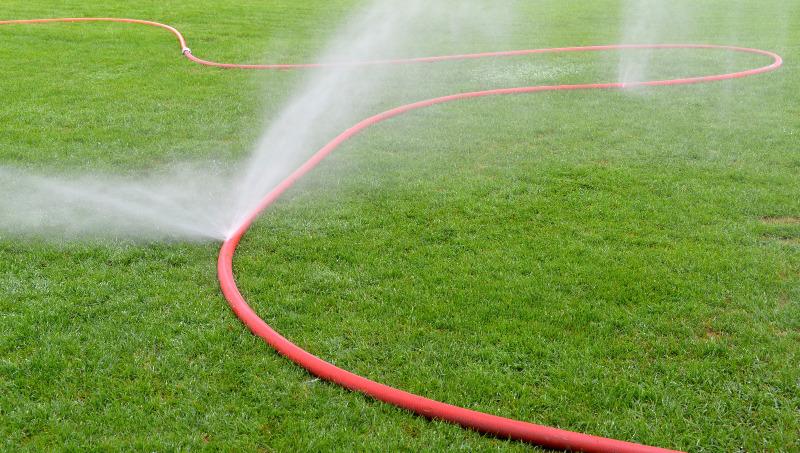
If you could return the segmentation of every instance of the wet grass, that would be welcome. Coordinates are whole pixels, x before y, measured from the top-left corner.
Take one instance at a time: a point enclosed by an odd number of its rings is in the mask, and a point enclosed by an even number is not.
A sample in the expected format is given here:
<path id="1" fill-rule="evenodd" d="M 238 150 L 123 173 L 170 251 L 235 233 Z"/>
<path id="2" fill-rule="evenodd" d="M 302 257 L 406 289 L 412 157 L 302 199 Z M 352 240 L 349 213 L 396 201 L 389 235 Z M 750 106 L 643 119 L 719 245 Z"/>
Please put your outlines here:
<path id="1" fill-rule="evenodd" d="M 735 16 L 710 14 L 726 2 L 710 2 L 697 13 L 704 25 L 681 39 L 762 47 L 782 53 L 787 65 L 778 73 L 724 83 L 631 92 L 576 92 L 489 99 L 435 107 L 384 123 L 346 145 L 267 213 L 246 236 L 234 265 L 242 291 L 267 321 L 300 345 L 342 367 L 407 390 L 475 409 L 594 434 L 692 451 L 790 451 L 800 449 L 800 225 L 800 102 L 798 27 L 775 27 L 776 0 Z M 521 450 L 528 447 L 432 422 L 313 379 L 248 333 L 227 308 L 214 280 L 216 244 L 143 244 L 129 241 L 47 242 L 0 235 L 0 447 L 4 450 L 368 450 Z M 144 171 L 181 159 L 238 159 L 249 151 L 264 122 L 298 82 L 295 73 L 260 74 L 200 68 L 178 58 L 176 45 L 165 32 L 132 26 L 96 24 L 0 27 L 0 163 L 31 168 Z M 125 16 L 168 22 L 185 32 L 196 54 L 226 61 L 305 61 L 312 58 L 355 1 L 238 3 L 82 2 L 82 6 L 13 0 L 0 7 L 2 17 Z M 616 76 L 615 57 L 569 55 L 412 68 L 428 78 L 411 99 L 518 81 L 541 84 L 608 80 Z M 617 42 L 622 22 L 617 1 L 526 4 L 510 25 L 509 49 Z M 664 77 L 748 67 L 764 60 L 667 51 L 652 69 Z M 445 40 L 431 43 L 431 53 L 488 49 Z M 796 8 L 787 21 L 800 22 Z"/>

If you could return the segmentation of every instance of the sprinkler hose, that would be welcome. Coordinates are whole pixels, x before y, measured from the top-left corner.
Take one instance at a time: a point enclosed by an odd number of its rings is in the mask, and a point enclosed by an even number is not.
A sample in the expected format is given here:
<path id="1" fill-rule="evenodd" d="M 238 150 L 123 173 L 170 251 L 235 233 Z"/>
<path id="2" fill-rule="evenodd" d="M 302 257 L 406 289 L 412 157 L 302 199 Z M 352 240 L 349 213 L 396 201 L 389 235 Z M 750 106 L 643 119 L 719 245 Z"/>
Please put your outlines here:
<path id="1" fill-rule="evenodd" d="M 552 449 L 602 453 L 607 452 L 665 452 L 670 450 L 559 429 L 492 415 L 440 402 L 388 386 L 344 370 L 302 349 L 281 335 L 260 318 L 243 297 L 237 287 L 232 266 L 234 254 L 241 239 L 258 216 L 299 180 L 346 141 L 373 125 L 414 110 L 458 100 L 482 97 L 552 91 L 580 90 L 682 85 L 735 79 L 773 71 L 782 66 L 782 58 L 773 52 L 741 47 L 701 44 L 611 45 L 538 49 L 375 61 L 339 63 L 303 64 L 234 64 L 209 61 L 194 56 L 181 33 L 171 26 L 151 21 L 120 18 L 52 18 L 42 19 L 0 21 L 0 25 L 64 22 L 118 22 L 146 25 L 165 29 L 177 38 L 183 55 L 191 61 L 206 66 L 234 69 L 260 69 L 265 70 L 319 68 L 344 65 L 355 66 L 420 63 L 517 56 L 545 53 L 600 51 L 632 49 L 710 49 L 757 54 L 769 57 L 772 61 L 769 65 L 737 72 L 675 79 L 618 83 L 600 83 L 519 87 L 460 93 L 421 101 L 394 108 L 365 119 L 340 134 L 318 151 L 266 195 L 222 245 L 218 260 L 218 275 L 222 291 L 234 313 L 254 334 L 262 338 L 279 353 L 320 378 L 387 403 L 400 407 L 427 418 L 448 421 L 469 429 L 503 438 L 518 440 Z"/>

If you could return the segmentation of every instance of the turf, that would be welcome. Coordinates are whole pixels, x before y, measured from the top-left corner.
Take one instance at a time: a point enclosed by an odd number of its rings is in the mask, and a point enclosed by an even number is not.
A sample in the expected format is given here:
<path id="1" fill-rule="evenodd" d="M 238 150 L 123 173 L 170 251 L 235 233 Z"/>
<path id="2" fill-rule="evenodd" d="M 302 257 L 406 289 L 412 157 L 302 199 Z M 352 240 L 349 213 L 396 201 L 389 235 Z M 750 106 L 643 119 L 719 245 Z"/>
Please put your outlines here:
<path id="1" fill-rule="evenodd" d="M 704 1 L 688 30 L 665 31 L 663 38 L 767 48 L 783 55 L 787 65 L 777 73 L 717 84 L 638 91 L 554 93 L 473 101 L 432 108 L 387 122 L 349 143 L 265 215 L 245 238 L 234 266 L 243 292 L 267 321 L 300 345 L 342 367 L 407 390 L 479 410 L 573 430 L 691 451 L 800 451 L 800 102 L 800 10 L 777 0 L 731 8 L 728 1 Z M 423 419 L 313 379 L 248 333 L 226 307 L 214 276 L 216 244 L 147 244 L 125 241 L 49 242 L 0 234 L 0 448 L 4 450 L 412 450 L 520 450 L 528 447 Z M 34 169 L 145 172 L 179 159 L 235 160 L 247 154 L 265 122 L 297 84 L 296 73 L 251 73 L 200 68 L 178 58 L 173 39 L 162 31 L 127 25 L 0 26 L 0 162 Z M 196 54 L 223 61 L 309 61 L 357 1 L 175 2 L 59 2 L 6 0 L 0 10 L 2 17 L 123 16 L 163 21 L 183 30 Z M 492 85 L 613 80 L 617 72 L 613 56 L 569 55 L 412 68 L 428 80 L 410 100 Z M 508 49 L 618 42 L 623 22 L 619 1 L 522 3 L 519 15 L 508 20 Z M 750 67 L 764 60 L 699 52 L 664 52 L 653 67 L 657 75 L 672 76 Z M 431 40 L 429 54 L 484 50 L 477 41 Z"/>

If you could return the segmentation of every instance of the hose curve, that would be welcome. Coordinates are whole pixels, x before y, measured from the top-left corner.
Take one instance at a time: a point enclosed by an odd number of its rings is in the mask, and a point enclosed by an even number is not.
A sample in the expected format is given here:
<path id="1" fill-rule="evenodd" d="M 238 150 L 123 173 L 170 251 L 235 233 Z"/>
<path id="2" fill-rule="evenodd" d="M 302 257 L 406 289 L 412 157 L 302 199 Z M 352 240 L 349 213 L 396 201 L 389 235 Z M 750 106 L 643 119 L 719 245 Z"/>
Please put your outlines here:
<path id="1" fill-rule="evenodd" d="M 299 180 L 345 142 L 371 126 L 408 112 L 443 103 L 482 97 L 552 91 L 603 89 L 621 89 L 637 86 L 673 86 L 735 79 L 773 71 L 782 66 L 782 59 L 778 54 L 764 50 L 741 47 L 701 44 L 614 45 L 535 49 L 402 59 L 339 63 L 281 64 L 237 64 L 209 61 L 194 56 L 181 33 L 173 27 L 161 23 L 143 20 L 120 18 L 52 18 L 48 19 L 13 20 L 0 21 L 0 25 L 53 23 L 58 22 L 114 22 L 138 24 L 156 27 L 169 31 L 177 38 L 182 55 L 198 64 L 219 68 L 264 70 L 318 68 L 346 65 L 351 66 L 422 63 L 495 57 L 519 56 L 546 53 L 601 51 L 632 49 L 714 49 L 763 55 L 773 60 L 770 64 L 761 67 L 730 73 L 674 79 L 620 83 L 602 83 L 516 87 L 454 94 L 421 101 L 397 107 L 365 119 L 340 134 L 318 151 L 267 194 L 223 243 L 218 258 L 218 276 L 222 291 L 233 311 L 252 333 L 262 338 L 278 352 L 320 378 L 426 417 L 448 421 L 480 432 L 539 445 L 547 448 L 600 453 L 611 452 L 665 452 L 670 450 L 564 430 L 488 414 L 448 404 L 420 396 L 373 381 L 340 368 L 302 349 L 281 335 L 260 318 L 244 299 L 236 285 L 233 269 L 233 257 L 241 239 L 258 216 Z"/>

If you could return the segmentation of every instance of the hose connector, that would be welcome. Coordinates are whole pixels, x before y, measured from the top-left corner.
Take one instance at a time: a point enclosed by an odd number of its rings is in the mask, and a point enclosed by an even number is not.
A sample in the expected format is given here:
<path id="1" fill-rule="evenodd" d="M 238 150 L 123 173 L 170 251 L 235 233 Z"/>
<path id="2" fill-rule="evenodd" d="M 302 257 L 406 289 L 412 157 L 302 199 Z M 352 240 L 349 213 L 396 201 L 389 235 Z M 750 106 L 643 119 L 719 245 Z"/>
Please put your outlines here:
<path id="1" fill-rule="evenodd" d="M 187 47 L 184 47 L 181 52 L 184 55 L 188 54 L 186 53 L 191 53 L 191 49 Z"/>

